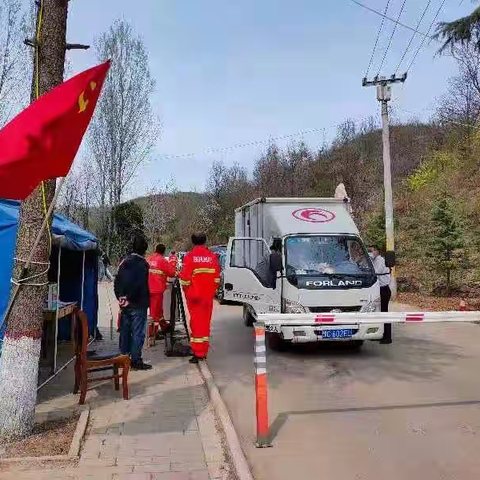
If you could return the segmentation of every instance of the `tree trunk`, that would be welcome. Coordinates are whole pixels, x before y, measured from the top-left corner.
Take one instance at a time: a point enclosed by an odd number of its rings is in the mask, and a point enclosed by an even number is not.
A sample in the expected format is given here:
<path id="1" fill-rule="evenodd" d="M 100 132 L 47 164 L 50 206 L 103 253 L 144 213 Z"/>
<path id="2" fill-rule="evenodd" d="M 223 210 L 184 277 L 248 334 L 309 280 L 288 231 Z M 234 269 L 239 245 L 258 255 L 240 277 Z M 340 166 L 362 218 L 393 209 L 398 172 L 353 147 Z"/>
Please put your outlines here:
<path id="1" fill-rule="evenodd" d="M 447 269 L 446 276 L 446 280 L 447 284 L 446 287 L 446 291 L 447 297 L 450 297 L 451 295 L 451 270 L 449 269 Z"/>
<path id="2" fill-rule="evenodd" d="M 43 286 L 21 286 L 7 323 L 0 363 L 0 437 L 7 438 L 27 436 L 33 428 L 37 393 L 38 369 L 42 331 L 44 302 L 47 296 L 47 272 L 50 253 L 49 236 L 46 230 L 33 257 L 34 263 L 27 273 L 28 277 L 35 275 L 31 282 Z M 36 99 L 37 94 L 42 95 L 63 81 L 64 66 L 66 47 L 66 28 L 68 0 L 43 0 L 43 7 L 38 55 L 38 72 L 35 64 L 32 86 L 32 101 Z M 17 261 L 14 270 L 14 278 L 20 278 L 23 262 L 29 255 L 44 218 L 44 205 L 41 185 L 21 204 L 16 253 Z M 45 183 L 45 192 L 47 208 L 53 198 L 55 190 L 55 179 Z"/>

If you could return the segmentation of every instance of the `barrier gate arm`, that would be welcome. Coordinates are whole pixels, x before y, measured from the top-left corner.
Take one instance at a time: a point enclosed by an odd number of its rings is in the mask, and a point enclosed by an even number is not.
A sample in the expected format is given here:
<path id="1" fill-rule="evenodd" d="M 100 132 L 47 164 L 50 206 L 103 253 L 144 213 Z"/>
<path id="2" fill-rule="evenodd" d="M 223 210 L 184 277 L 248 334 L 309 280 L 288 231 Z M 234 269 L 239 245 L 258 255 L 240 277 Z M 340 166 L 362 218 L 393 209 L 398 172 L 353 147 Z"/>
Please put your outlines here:
<path id="1" fill-rule="evenodd" d="M 267 361 L 267 352 L 265 338 L 266 331 L 279 332 L 275 327 L 290 326 L 313 326 L 321 324 L 332 325 L 402 323 L 434 323 L 461 322 L 465 323 L 480 322 L 480 311 L 453 311 L 449 312 L 394 312 L 382 313 L 378 312 L 370 313 L 337 313 L 307 314 L 258 314 L 258 320 L 254 325 L 254 331 L 255 339 L 254 348 L 256 412 L 257 439 L 256 446 L 260 448 L 272 446 L 269 429 L 268 404 Z"/>
<path id="2" fill-rule="evenodd" d="M 320 324 L 334 324 L 338 325 L 357 324 L 407 323 L 433 323 L 456 322 L 480 322 L 480 311 L 452 311 L 448 312 L 394 312 L 382 313 L 378 312 L 368 313 L 325 313 L 317 314 L 313 313 L 301 314 L 258 314 L 258 321 L 266 326 L 314 326 Z"/>

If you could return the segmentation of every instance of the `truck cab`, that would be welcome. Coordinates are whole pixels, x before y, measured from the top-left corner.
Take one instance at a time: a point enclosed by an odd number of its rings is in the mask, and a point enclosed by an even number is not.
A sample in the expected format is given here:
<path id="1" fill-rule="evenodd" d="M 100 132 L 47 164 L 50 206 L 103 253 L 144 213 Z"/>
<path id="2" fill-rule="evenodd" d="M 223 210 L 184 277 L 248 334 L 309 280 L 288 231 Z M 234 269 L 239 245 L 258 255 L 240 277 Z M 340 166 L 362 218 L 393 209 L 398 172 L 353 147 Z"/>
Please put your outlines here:
<path id="1" fill-rule="evenodd" d="M 348 199 L 294 198 L 265 198 L 256 200 L 236 210 L 236 236 L 229 240 L 224 273 L 224 299 L 244 304 L 244 320 L 247 325 L 253 323 L 259 313 L 317 313 L 322 316 L 334 312 L 373 312 L 379 310 L 379 284 L 371 261 L 350 212 Z M 284 325 L 269 334 L 276 344 L 286 342 L 300 343 L 326 341 L 348 341 L 358 345 L 365 340 L 380 340 L 383 336 L 383 325 L 361 325 L 353 323 L 349 325 L 290 326 Z"/>

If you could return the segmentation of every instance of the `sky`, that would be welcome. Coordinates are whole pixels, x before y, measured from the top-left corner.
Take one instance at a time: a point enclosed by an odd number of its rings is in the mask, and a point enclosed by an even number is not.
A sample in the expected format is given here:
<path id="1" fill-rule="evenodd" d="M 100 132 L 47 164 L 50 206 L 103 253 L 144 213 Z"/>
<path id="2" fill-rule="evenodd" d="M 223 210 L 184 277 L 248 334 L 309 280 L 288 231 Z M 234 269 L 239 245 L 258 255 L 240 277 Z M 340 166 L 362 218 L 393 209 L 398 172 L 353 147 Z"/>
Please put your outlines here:
<path id="1" fill-rule="evenodd" d="M 360 119 L 373 115 L 379 120 L 379 106 L 374 88 L 362 88 L 361 81 L 365 73 L 382 18 L 346 0 L 71 0 L 69 10 L 67 38 L 69 42 L 90 44 L 117 19 L 126 19 L 143 39 L 149 53 L 151 70 L 157 84 L 151 105 L 161 121 L 162 129 L 152 158 L 143 166 L 129 192 L 129 196 L 136 196 L 154 187 L 160 187 L 172 179 L 180 190 L 203 190 L 213 160 L 223 160 L 228 166 L 236 162 L 252 170 L 255 161 L 266 148 L 266 143 L 214 153 L 205 151 L 268 139 L 313 129 L 317 131 L 292 138 L 304 141 L 314 149 L 333 139 L 336 126 L 347 118 Z M 447 56 L 435 56 L 439 43 L 431 41 L 425 43 L 410 71 L 406 84 L 393 86 L 393 96 L 398 107 L 413 113 L 397 110 L 396 115 L 401 121 L 410 118 L 428 119 L 436 99 L 445 92 L 448 78 L 457 73 L 454 61 Z M 394 72 L 411 36 L 410 31 L 398 26 L 380 73 L 389 76 Z M 438 17 L 440 21 L 452 20 L 470 12 L 474 7 L 470 1 L 446 0 Z M 415 28 L 428 0 L 406 0 L 400 21 Z M 72 74 L 96 64 L 95 51 L 69 52 Z M 376 75 L 394 25 L 386 20 L 369 75 Z M 419 30 L 426 32 L 443 0 L 432 0 Z M 403 73 L 423 38 L 417 35 L 398 72 Z M 391 0 L 388 14 L 396 19 L 404 0 Z M 367 5 L 381 11 L 385 10 L 386 0 L 360 0 Z M 276 142 L 282 146 L 288 145 L 290 138 Z"/>

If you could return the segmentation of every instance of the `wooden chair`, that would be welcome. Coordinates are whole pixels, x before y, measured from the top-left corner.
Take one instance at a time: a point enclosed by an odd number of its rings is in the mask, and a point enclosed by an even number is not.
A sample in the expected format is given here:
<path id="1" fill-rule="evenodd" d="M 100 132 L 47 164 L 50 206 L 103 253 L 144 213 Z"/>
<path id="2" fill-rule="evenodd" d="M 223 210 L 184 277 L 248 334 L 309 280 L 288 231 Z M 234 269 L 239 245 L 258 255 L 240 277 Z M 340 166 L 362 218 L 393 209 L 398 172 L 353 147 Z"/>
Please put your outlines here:
<path id="1" fill-rule="evenodd" d="M 130 357 L 117 352 L 105 353 L 87 352 L 88 340 L 88 324 L 86 314 L 81 310 L 77 308 L 73 314 L 73 332 L 75 355 L 75 382 L 73 394 L 77 394 L 80 389 L 80 396 L 79 403 L 84 405 L 89 382 L 95 382 L 112 379 L 114 380 L 115 391 L 120 389 L 120 378 L 122 378 L 123 396 L 125 400 L 129 400 L 128 375 L 130 367 Z M 113 375 L 89 379 L 88 374 L 105 370 L 113 370 Z M 119 368 L 122 368 L 122 373 L 119 375 Z"/>
<path id="2" fill-rule="evenodd" d="M 156 330 L 155 320 L 151 317 L 149 316 L 147 320 L 147 326 L 146 343 L 147 347 L 151 347 L 156 345 Z"/>

